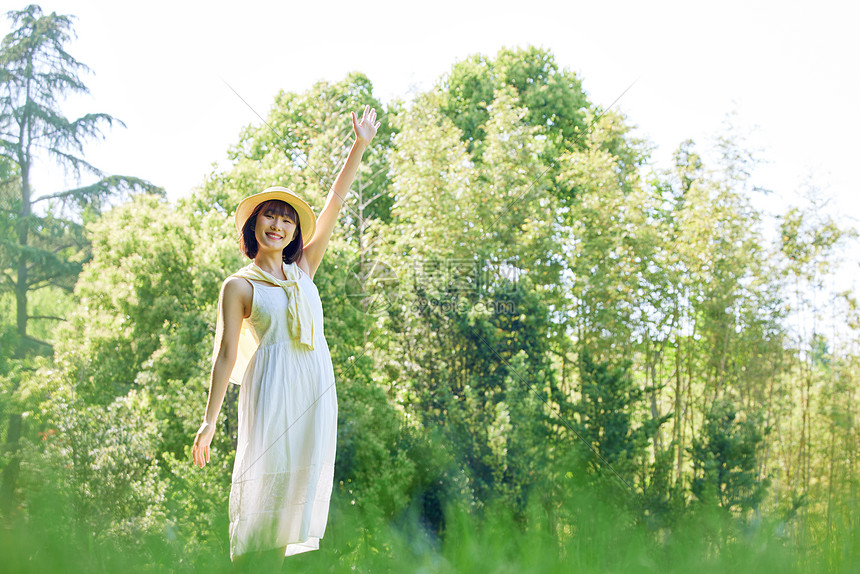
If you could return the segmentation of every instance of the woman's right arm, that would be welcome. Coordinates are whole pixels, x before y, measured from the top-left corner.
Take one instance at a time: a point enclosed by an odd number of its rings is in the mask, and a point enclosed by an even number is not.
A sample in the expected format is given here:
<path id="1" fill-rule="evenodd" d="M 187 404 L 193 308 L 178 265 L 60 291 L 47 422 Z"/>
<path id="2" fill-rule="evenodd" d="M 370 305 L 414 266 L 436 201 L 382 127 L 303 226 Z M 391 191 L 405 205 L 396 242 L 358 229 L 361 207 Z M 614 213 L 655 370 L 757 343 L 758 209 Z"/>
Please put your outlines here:
<path id="1" fill-rule="evenodd" d="M 238 340 L 241 327 L 252 298 L 252 288 L 248 281 L 237 277 L 230 277 L 223 283 L 220 295 L 220 306 L 223 324 L 220 341 L 215 342 L 219 350 L 214 359 L 211 373 L 208 400 L 203 422 L 196 436 L 192 449 L 193 462 L 203 468 L 210 459 L 210 445 L 213 438 L 217 419 L 236 360 L 238 351 Z"/>

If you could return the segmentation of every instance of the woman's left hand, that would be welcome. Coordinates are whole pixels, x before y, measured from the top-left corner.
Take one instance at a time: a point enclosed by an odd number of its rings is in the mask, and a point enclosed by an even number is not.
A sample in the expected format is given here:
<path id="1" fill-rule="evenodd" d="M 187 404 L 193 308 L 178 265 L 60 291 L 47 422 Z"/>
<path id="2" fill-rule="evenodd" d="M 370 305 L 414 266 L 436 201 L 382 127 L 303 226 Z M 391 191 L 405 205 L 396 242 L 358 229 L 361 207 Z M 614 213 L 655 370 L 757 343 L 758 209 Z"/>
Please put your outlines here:
<path id="1" fill-rule="evenodd" d="M 352 120 L 355 133 L 357 140 L 361 140 L 365 143 L 369 143 L 376 134 L 381 122 L 376 121 L 377 116 L 374 108 L 366 105 L 360 122 L 356 122 L 356 115 L 352 111 Z"/>

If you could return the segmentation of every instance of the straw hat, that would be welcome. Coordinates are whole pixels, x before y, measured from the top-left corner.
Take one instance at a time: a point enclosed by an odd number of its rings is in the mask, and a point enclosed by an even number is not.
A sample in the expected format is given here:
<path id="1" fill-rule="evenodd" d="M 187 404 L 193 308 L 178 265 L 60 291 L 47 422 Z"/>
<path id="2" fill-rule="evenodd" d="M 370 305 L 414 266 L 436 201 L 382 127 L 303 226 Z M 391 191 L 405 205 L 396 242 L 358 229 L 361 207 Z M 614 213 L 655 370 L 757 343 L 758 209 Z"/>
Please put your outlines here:
<path id="1" fill-rule="evenodd" d="M 316 218 L 309 204 L 292 191 L 280 186 L 272 186 L 263 191 L 245 198 L 238 205 L 235 215 L 235 222 L 237 230 L 240 234 L 247 220 L 259 204 L 271 200 L 281 200 L 292 206 L 298 214 L 303 243 L 307 244 L 314 235 L 316 224 Z"/>

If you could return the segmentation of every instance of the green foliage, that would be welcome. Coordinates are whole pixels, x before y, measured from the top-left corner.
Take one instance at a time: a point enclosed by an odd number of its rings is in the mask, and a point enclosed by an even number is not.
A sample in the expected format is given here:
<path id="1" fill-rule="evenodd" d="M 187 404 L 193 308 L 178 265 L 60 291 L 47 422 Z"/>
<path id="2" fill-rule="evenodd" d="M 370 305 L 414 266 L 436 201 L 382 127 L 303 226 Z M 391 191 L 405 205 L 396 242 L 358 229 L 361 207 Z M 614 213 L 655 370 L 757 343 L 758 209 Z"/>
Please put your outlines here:
<path id="1" fill-rule="evenodd" d="M 3 40 L 0 50 L 0 65 L 3 83 L 6 88 L 0 101 L 0 123 L 6 128 L 17 124 L 11 138 L 4 137 L 0 146 L 3 155 L 21 166 L 22 177 L 26 178 L 29 172 L 32 147 L 40 148 L 64 165 L 78 172 L 82 169 L 93 169 L 87 162 L 73 154 L 82 152 L 85 138 L 100 135 L 100 125 L 113 123 L 114 119 L 106 114 L 89 114 L 71 122 L 58 111 L 59 100 L 68 93 L 89 93 L 79 75 L 89 70 L 65 51 L 65 46 L 73 37 L 72 17 L 53 13 L 44 15 L 39 5 L 31 5 L 22 10 L 7 13 L 13 29 Z"/>
<path id="2" fill-rule="evenodd" d="M 75 395 L 73 388 L 53 369 L 43 368 L 39 370 L 40 379 L 52 390 L 33 421 L 39 426 L 38 443 L 29 445 L 28 461 L 21 478 L 22 487 L 33 495 L 50 489 L 62 493 L 62 501 L 68 507 L 69 533 L 76 528 L 91 530 L 104 540 L 121 539 L 132 541 L 141 533 L 159 531 L 164 520 L 163 505 L 167 483 L 160 479 L 157 446 L 160 439 L 149 396 L 146 392 L 133 391 L 105 406 L 87 404 Z"/>
<path id="3" fill-rule="evenodd" d="M 106 176 L 82 157 L 84 144 L 89 138 L 102 137 L 102 127 L 109 127 L 117 120 L 106 113 L 90 113 L 70 121 L 61 111 L 60 103 L 67 94 L 87 94 L 88 90 L 81 77 L 89 69 L 66 52 L 66 45 L 74 36 L 72 17 L 53 13 L 45 15 L 36 4 L 8 13 L 13 29 L 0 43 L 0 81 L 3 87 L 0 102 L 0 203 L 3 221 L 0 225 L 0 271 L 5 276 L 0 290 L 12 289 L 16 296 L 16 324 L 20 347 L 16 354 L 21 357 L 28 352 L 50 352 L 51 343 L 28 334 L 27 323 L 33 314 L 27 310 L 28 298 L 33 292 L 49 287 L 72 290 L 87 250 L 81 220 L 93 220 L 113 200 L 122 198 L 137 190 L 160 191 L 141 179 L 123 176 Z M 78 176 L 83 172 L 100 177 L 99 182 L 78 188 L 36 196 L 29 175 L 40 155 L 51 159 Z"/>
<path id="4" fill-rule="evenodd" d="M 721 140 L 718 168 L 706 165 L 692 141 L 681 144 L 670 173 L 644 173 L 648 145 L 634 139 L 624 116 L 589 104 L 574 73 L 560 69 L 546 49 L 524 48 L 468 58 L 410 105 L 378 102 L 369 79 L 360 73 L 277 96 L 264 125 L 248 126 L 228 152 L 229 167 L 212 173 L 191 196 L 173 203 L 142 194 L 110 209 L 99 199 L 120 179 L 52 198 L 58 208 L 41 219 L 30 246 L 67 238 L 60 208 L 76 213 L 75 241 L 62 260 L 82 270 L 71 295 L 45 289 L 30 301 L 69 321 L 55 332 L 55 358 L 13 359 L 18 330 L 0 322 L 0 416 L 23 413 L 0 437 L 17 448 L 0 450 L 4 475 L 22 465 L 0 546 L 10 571 L 227 571 L 227 506 L 236 430 L 236 387 L 229 388 L 206 469 L 190 466 L 190 445 L 205 403 L 218 292 L 223 279 L 247 262 L 237 249 L 231 213 L 240 198 L 275 183 L 293 188 L 318 210 L 349 145 L 348 112 L 369 103 L 384 111 L 381 131 L 367 155 L 315 280 L 322 298 L 339 399 L 338 455 L 330 521 L 321 552 L 292 559 L 291 567 L 312 572 L 631 571 L 850 571 L 856 564 L 856 455 L 857 305 L 849 294 L 838 300 L 847 322 L 847 343 L 821 333 L 795 338 L 786 324 L 786 284 L 808 282 L 821 292 L 830 257 L 844 236 L 825 219 L 791 211 L 784 217 L 780 245 L 767 246 L 748 196 L 752 160 L 728 138 Z M 24 170 L 0 161 L 0 261 L 11 270 L 23 245 L 17 238 Z M 18 299 L 7 288 L 0 301 L 9 316 Z M 799 297 L 799 305 L 814 315 L 814 303 Z M 29 333 L 47 333 L 46 318 Z"/>
<path id="5" fill-rule="evenodd" d="M 767 483 L 760 480 L 758 474 L 757 453 L 764 438 L 760 420 L 755 417 L 739 420 L 737 411 L 729 401 L 718 401 L 707 413 L 701 438 L 695 438 L 692 443 L 691 452 L 695 475 L 692 482 L 692 492 L 700 501 L 707 502 L 713 499 L 723 508 L 737 512 L 742 512 L 756 508 L 764 496 Z"/>
<path id="6" fill-rule="evenodd" d="M 335 482 L 339 485 L 342 495 L 347 497 L 356 508 L 370 516 L 377 514 L 385 518 L 390 518 L 407 506 L 413 485 L 420 482 L 409 443 L 418 438 L 411 436 L 400 414 L 389 401 L 383 390 L 370 378 L 365 370 L 358 367 L 341 379 L 344 383 L 338 387 L 339 410 L 337 459 L 335 465 Z M 367 363 L 359 358 L 358 363 Z"/>
<path id="7" fill-rule="evenodd" d="M 556 151 L 569 147 L 584 130 L 584 110 L 588 105 L 579 80 L 572 71 L 559 69 L 551 52 L 533 47 L 522 49 L 501 49 L 493 59 L 480 55 L 473 56 L 455 65 L 441 81 L 442 100 L 441 109 L 461 131 L 463 140 L 480 155 L 481 144 L 486 137 L 486 125 L 491 115 L 489 107 L 497 96 L 497 91 L 506 86 L 513 88 L 527 110 L 526 123 L 540 128 L 556 145 Z"/>
<path id="8" fill-rule="evenodd" d="M 629 372 L 630 360 L 614 366 L 605 361 L 595 361 L 587 347 L 580 350 L 579 364 L 581 380 L 581 399 L 574 409 L 579 415 L 583 436 L 593 445 L 607 463 L 618 471 L 630 477 L 643 462 L 634 460 L 644 453 L 657 432 L 671 417 L 671 413 L 656 419 L 648 419 L 636 427 L 635 422 L 646 390 L 636 385 Z M 603 468 L 604 475 L 609 476 L 608 469 Z"/>
<path id="9" fill-rule="evenodd" d="M 160 345 L 160 337 L 168 334 L 178 318 L 187 316 L 190 321 L 197 310 L 205 287 L 200 281 L 206 278 L 194 273 L 200 261 L 196 250 L 194 229 L 185 217 L 174 211 L 155 196 L 137 198 L 133 202 L 114 209 L 88 229 L 93 245 L 93 258 L 81 276 L 76 292 L 80 305 L 65 327 L 67 335 L 58 349 L 58 360 L 78 382 L 77 391 L 92 401 L 106 403 L 130 390 L 138 374 Z M 185 370 L 193 369 L 195 360 Z M 192 328 L 185 323 L 181 328 Z"/>
<path id="10" fill-rule="evenodd" d="M 849 530 L 840 530 L 834 539 L 837 549 L 818 557 L 808 556 L 786 544 L 779 521 L 764 519 L 749 526 L 701 509 L 687 514 L 676 529 L 663 531 L 656 540 L 648 531 L 634 524 L 606 498 L 594 492 L 570 493 L 553 505 L 551 512 L 535 501 L 520 520 L 504 505 L 494 504 L 480 517 L 464 508 L 449 507 L 446 513 L 447 535 L 438 541 L 411 518 L 396 525 L 372 522 L 355 511 L 352 505 L 333 504 L 331 524 L 320 551 L 289 558 L 285 567 L 311 573 L 334 572 L 402 572 L 467 573 L 491 571 L 556 572 L 687 572 L 691 571 L 775 573 L 814 572 L 848 573 L 856 569 L 856 544 Z M 64 508 L 50 492 L 37 499 L 31 521 L 17 523 L 0 540 L 0 550 L 4 557 L 4 571 L 14 574 L 33 571 L 92 572 L 232 572 L 228 560 L 216 558 L 225 550 L 214 540 L 192 545 L 168 531 L 158 536 L 142 536 L 136 541 L 108 541 L 83 529 L 69 528 Z"/>
<path id="11" fill-rule="evenodd" d="M 540 419 L 522 426 L 523 434 L 511 433 L 511 416 L 537 414 L 524 377 L 531 378 L 537 391 L 543 388 L 550 371 L 546 358 L 547 313 L 530 273 L 549 258 L 529 249 L 547 246 L 548 225 L 540 218 L 542 190 L 531 188 L 531 178 L 540 174 L 536 147 L 532 142 L 533 130 L 525 124 L 511 92 L 503 90 L 493 105 L 485 155 L 500 163 L 491 170 L 474 170 L 454 124 L 440 112 L 435 94 L 424 95 L 409 114 L 403 114 L 395 142 L 398 151 L 392 156 L 393 186 L 397 194 L 389 235 L 392 241 L 382 247 L 384 260 L 400 280 L 390 287 L 385 318 L 393 335 L 388 348 L 407 358 L 391 371 L 398 401 L 404 404 L 418 426 L 441 434 L 451 457 L 462 462 L 464 486 L 456 488 L 477 505 L 500 494 L 520 508 L 532 477 L 528 472 L 537 466 L 534 445 L 541 435 Z"/>

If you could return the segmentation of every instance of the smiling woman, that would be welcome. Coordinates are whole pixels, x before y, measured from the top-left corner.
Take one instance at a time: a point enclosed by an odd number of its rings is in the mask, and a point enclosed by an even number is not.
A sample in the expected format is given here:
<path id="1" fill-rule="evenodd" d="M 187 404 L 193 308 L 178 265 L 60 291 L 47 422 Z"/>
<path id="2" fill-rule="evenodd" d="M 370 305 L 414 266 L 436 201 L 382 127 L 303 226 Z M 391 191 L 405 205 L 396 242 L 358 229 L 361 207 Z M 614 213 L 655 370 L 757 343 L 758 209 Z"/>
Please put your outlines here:
<path id="1" fill-rule="evenodd" d="M 326 527 L 333 483 L 338 409 L 333 365 L 323 328 L 324 318 L 320 295 L 312 277 L 321 262 L 344 199 L 355 176 L 364 151 L 378 129 L 375 110 L 366 105 L 361 121 L 351 115 L 356 138 L 345 164 L 334 183 L 317 223 L 312 208 L 294 192 L 282 187 L 272 187 L 243 199 L 236 208 L 235 221 L 241 249 L 252 262 L 224 280 L 219 300 L 208 404 L 191 452 L 195 463 L 202 467 L 209 461 L 209 449 L 228 382 L 240 384 L 238 436 L 229 503 L 231 559 L 256 569 L 278 569 L 285 556 L 317 549 Z"/>

